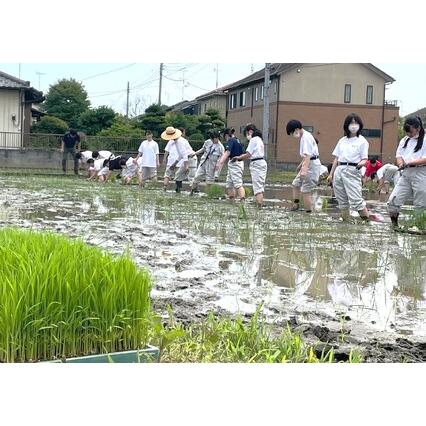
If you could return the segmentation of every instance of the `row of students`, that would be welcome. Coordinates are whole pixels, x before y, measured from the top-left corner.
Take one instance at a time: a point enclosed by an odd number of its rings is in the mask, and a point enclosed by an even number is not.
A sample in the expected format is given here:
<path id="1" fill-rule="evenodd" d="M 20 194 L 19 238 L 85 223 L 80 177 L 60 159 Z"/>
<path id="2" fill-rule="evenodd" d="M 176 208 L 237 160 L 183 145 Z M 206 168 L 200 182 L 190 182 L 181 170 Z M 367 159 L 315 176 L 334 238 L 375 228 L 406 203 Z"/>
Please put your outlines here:
<path id="1" fill-rule="evenodd" d="M 343 124 L 344 136 L 338 142 L 332 154 L 335 157 L 327 180 L 331 184 L 343 218 L 348 218 L 351 209 L 357 211 L 363 220 L 376 220 L 375 215 L 370 214 L 362 195 L 363 176 L 361 170 L 365 166 L 370 167 L 370 177 L 376 172 L 379 179 L 379 188 L 389 184 L 392 178 L 395 186 L 388 200 L 388 209 L 393 226 L 398 226 L 398 218 L 402 205 L 412 198 L 415 209 L 426 209 L 426 144 L 424 143 L 425 131 L 420 117 L 409 117 L 404 124 L 406 135 L 400 142 L 396 154 L 396 166 L 389 164 L 382 167 L 377 160 L 367 165 L 369 144 L 362 134 L 363 122 L 357 114 L 349 114 Z M 312 202 L 311 193 L 318 183 L 321 166 L 319 159 L 318 145 L 312 135 L 304 129 L 301 122 L 297 120 L 292 120 L 287 123 L 287 134 L 291 135 L 300 140 L 300 154 L 302 161 L 298 167 L 298 173 L 293 182 L 293 205 L 292 210 L 299 210 L 300 193 L 303 197 L 306 212 L 312 212 Z"/>

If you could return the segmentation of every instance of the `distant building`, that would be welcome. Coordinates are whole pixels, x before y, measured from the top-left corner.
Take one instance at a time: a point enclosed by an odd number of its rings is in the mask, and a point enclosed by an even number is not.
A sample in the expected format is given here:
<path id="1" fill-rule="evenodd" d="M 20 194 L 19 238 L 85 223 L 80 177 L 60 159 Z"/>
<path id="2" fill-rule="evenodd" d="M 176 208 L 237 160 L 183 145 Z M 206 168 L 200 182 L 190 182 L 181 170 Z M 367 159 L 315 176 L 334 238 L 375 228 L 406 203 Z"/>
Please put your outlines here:
<path id="1" fill-rule="evenodd" d="M 319 141 L 320 155 L 323 163 L 331 162 L 333 158 L 331 154 L 339 138 L 343 136 L 343 120 L 349 113 L 356 113 L 363 119 L 365 129 L 364 133 L 370 144 L 370 154 L 379 155 L 384 162 L 393 161 L 398 140 L 398 127 L 399 109 L 396 102 L 385 100 L 386 86 L 394 82 L 393 78 L 371 64 L 365 63 L 296 64 L 290 63 L 275 63 L 271 65 L 270 90 L 270 106 L 269 159 L 279 164 L 293 165 L 300 162 L 298 143 L 285 133 L 285 126 L 289 119 L 299 119 L 304 125 Z M 227 125 L 236 129 L 238 135 L 242 136 L 243 127 L 248 123 L 255 123 L 261 130 L 263 126 L 264 78 L 264 70 L 260 70 L 221 89 L 227 94 Z"/>
<path id="2" fill-rule="evenodd" d="M 227 110 L 227 94 L 220 88 L 202 95 L 196 98 L 195 100 L 197 103 L 197 115 L 204 114 L 210 109 L 218 110 L 221 116 L 225 118 Z"/>
<path id="3" fill-rule="evenodd" d="M 33 115 L 32 110 L 33 104 L 41 103 L 44 99 L 42 92 L 32 88 L 29 81 L 24 81 L 0 71 L 0 148 L 19 148 L 23 146 L 24 142 L 24 134 L 29 134 Z"/>
<path id="4" fill-rule="evenodd" d="M 190 115 L 196 115 L 197 113 L 198 108 L 197 103 L 194 99 L 194 101 L 189 101 L 185 100 L 173 105 L 168 108 L 169 111 L 179 111 L 185 114 Z"/>

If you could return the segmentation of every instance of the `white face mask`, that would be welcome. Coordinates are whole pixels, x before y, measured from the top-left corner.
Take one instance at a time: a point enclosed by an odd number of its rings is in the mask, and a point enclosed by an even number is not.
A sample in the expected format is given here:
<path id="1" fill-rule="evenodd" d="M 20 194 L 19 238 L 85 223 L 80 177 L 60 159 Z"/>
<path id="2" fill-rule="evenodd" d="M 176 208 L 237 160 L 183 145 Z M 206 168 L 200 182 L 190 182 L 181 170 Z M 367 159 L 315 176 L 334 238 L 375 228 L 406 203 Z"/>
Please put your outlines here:
<path id="1" fill-rule="evenodd" d="M 359 130 L 360 126 L 357 124 L 352 124 L 348 126 L 349 130 L 352 134 L 356 134 Z"/>
<path id="2" fill-rule="evenodd" d="M 300 132 L 296 131 L 294 132 L 293 133 L 293 137 L 296 138 L 300 138 Z"/>

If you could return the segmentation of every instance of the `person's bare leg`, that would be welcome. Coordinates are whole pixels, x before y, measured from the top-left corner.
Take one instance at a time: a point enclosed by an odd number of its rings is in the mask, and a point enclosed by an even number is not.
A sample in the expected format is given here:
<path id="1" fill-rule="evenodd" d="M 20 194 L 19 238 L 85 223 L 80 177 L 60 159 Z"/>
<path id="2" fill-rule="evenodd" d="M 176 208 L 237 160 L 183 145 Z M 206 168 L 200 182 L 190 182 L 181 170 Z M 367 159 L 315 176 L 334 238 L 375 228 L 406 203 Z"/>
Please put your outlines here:
<path id="1" fill-rule="evenodd" d="M 300 203 L 300 196 L 301 194 L 300 187 L 293 186 L 293 202 L 291 210 L 295 211 L 299 209 Z"/>
<path id="2" fill-rule="evenodd" d="M 264 206 L 263 205 L 264 199 L 264 193 L 262 192 L 255 195 L 257 205 L 260 207 Z"/>
<path id="3" fill-rule="evenodd" d="M 169 185 L 170 180 L 169 177 L 166 176 L 164 179 L 164 190 L 168 190 L 167 189 Z"/>
<path id="4" fill-rule="evenodd" d="M 231 199 L 235 199 L 236 194 L 235 189 L 236 188 L 228 188 L 228 197 Z"/>
<path id="5" fill-rule="evenodd" d="M 358 212 L 360 216 L 363 220 L 368 220 L 369 216 L 369 212 L 367 208 L 365 206 L 362 210 L 358 211 Z"/>
<path id="6" fill-rule="evenodd" d="M 312 211 L 312 207 L 313 203 L 312 200 L 312 195 L 309 191 L 309 193 L 302 193 L 304 202 L 305 211 L 309 213 L 313 212 Z"/>
<path id="7" fill-rule="evenodd" d="M 237 193 L 241 201 L 245 200 L 245 190 L 243 186 L 242 186 L 237 189 Z"/>

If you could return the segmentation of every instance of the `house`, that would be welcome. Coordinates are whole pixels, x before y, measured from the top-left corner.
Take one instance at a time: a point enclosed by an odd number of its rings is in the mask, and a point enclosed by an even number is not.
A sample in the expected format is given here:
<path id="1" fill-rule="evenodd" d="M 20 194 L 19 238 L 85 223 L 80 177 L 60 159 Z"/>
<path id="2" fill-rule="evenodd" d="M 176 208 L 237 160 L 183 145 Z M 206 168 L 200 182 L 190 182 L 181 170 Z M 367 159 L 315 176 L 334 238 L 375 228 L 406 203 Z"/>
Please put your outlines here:
<path id="1" fill-rule="evenodd" d="M 168 108 L 168 111 L 172 111 L 177 112 L 179 111 L 185 114 L 189 115 L 193 115 L 197 114 L 198 106 L 197 108 L 197 104 L 196 100 L 190 101 L 185 100 L 173 105 Z"/>
<path id="2" fill-rule="evenodd" d="M 321 159 L 324 164 L 331 162 L 333 158 L 331 154 L 339 138 L 343 136 L 343 121 L 348 114 L 355 113 L 361 117 L 364 123 L 364 133 L 370 144 L 370 154 L 377 154 L 384 162 L 393 161 L 398 140 L 398 127 L 399 109 L 396 101 L 385 101 L 386 87 L 396 80 L 370 63 L 306 63 L 302 64 L 288 63 L 273 63 L 270 68 L 270 85 L 269 89 L 270 111 L 268 158 L 278 165 L 291 167 L 300 162 L 298 143 L 285 132 L 285 125 L 291 119 L 298 119 L 318 139 Z M 240 138 L 244 127 L 247 123 L 253 123 L 263 129 L 264 79 L 264 68 L 242 79 L 223 88 L 227 96 L 227 124 L 235 129 Z"/>
<path id="3" fill-rule="evenodd" d="M 0 148 L 21 148 L 24 143 L 24 134 L 29 134 L 32 121 L 32 110 L 33 104 L 41 103 L 44 99 L 42 92 L 32 88 L 29 81 L 24 81 L 0 71 Z"/>
<path id="4" fill-rule="evenodd" d="M 197 97 L 195 100 L 197 103 L 197 115 L 204 114 L 210 109 L 218 110 L 222 117 L 226 117 L 227 107 L 227 95 L 222 88 L 220 88 Z"/>

